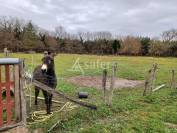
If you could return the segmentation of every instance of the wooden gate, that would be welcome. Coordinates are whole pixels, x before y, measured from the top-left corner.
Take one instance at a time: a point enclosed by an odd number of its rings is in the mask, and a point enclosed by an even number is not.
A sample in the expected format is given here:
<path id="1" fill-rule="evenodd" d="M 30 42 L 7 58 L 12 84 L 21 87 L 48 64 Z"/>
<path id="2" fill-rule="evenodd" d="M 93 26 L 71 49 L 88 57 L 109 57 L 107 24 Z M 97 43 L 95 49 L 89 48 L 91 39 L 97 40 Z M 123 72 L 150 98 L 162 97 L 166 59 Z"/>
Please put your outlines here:
<path id="1" fill-rule="evenodd" d="M 23 61 L 19 59 L 15 58 L 1 58 L 0 61 L 0 131 L 20 125 L 25 122 L 26 122 L 26 105 L 24 96 L 23 91 L 23 79 L 22 77 Z"/>

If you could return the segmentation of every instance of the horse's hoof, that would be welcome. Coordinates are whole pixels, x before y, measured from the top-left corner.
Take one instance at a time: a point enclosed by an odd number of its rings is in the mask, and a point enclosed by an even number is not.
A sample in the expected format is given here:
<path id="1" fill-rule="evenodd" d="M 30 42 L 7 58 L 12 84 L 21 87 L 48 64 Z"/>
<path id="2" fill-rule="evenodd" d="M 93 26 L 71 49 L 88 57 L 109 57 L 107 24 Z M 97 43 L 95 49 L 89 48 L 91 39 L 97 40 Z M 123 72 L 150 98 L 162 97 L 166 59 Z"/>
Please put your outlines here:
<path id="1" fill-rule="evenodd" d="M 48 115 L 53 114 L 51 112 L 47 112 Z"/>
<path id="2" fill-rule="evenodd" d="M 50 110 L 46 110 L 47 114 L 51 114 L 51 111 Z"/>
<path id="3" fill-rule="evenodd" d="M 37 105 L 38 105 L 38 102 L 36 100 L 34 104 Z"/>

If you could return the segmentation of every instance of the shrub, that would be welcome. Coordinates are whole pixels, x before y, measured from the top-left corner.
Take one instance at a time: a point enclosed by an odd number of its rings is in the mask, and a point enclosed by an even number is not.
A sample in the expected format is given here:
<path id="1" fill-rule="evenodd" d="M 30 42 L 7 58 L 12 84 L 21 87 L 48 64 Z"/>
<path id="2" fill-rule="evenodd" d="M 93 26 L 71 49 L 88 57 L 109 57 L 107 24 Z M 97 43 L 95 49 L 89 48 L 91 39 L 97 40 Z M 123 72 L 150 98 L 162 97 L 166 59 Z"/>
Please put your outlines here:
<path id="1" fill-rule="evenodd" d="M 167 45 L 164 43 L 158 40 L 155 40 L 151 41 L 151 42 L 149 51 L 150 55 L 155 56 L 165 56 L 169 53 L 168 52 L 169 45 Z"/>
<path id="2" fill-rule="evenodd" d="M 120 53 L 122 54 L 133 55 L 139 55 L 141 51 L 141 45 L 140 41 L 136 38 L 131 36 L 128 36 L 122 41 Z"/>

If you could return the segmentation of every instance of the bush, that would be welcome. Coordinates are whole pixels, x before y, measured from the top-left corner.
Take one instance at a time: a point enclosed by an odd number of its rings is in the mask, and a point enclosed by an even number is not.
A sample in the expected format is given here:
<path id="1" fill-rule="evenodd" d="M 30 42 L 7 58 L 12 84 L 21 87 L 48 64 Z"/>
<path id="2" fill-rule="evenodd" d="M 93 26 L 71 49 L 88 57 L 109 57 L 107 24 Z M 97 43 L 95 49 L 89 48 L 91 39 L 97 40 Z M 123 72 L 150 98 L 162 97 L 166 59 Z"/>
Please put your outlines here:
<path id="1" fill-rule="evenodd" d="M 131 36 L 127 36 L 122 42 L 120 52 L 121 54 L 132 55 L 140 55 L 141 53 L 140 54 L 141 50 L 141 45 L 140 41 L 136 38 Z"/>
<path id="2" fill-rule="evenodd" d="M 177 57 L 177 41 L 174 41 L 169 44 L 169 48 L 168 52 L 169 54 L 167 55 L 172 56 L 173 56 Z"/>
<path id="3" fill-rule="evenodd" d="M 151 41 L 150 47 L 149 51 L 150 55 L 155 56 L 167 56 L 168 54 L 169 45 L 167 45 L 164 43 L 158 40 L 153 40 L 155 41 Z"/>

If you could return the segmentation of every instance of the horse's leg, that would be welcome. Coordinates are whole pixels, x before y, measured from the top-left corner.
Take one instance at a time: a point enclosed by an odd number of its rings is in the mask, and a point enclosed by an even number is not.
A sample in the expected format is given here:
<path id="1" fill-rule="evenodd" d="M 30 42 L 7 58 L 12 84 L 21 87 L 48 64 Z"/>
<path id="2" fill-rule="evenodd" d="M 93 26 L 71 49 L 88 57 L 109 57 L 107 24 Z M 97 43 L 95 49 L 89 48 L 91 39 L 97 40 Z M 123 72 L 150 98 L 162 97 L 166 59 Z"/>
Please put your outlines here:
<path id="1" fill-rule="evenodd" d="M 35 105 L 37 105 L 38 104 L 37 99 L 37 98 L 39 94 L 39 88 L 37 87 L 35 87 Z"/>
<path id="2" fill-rule="evenodd" d="M 50 93 L 49 102 L 49 112 L 51 112 L 52 100 L 53 95 L 51 94 Z"/>
<path id="3" fill-rule="evenodd" d="M 48 93 L 47 96 L 47 114 L 50 114 L 51 112 L 51 105 L 52 99 L 52 95 Z"/>
<path id="4" fill-rule="evenodd" d="M 43 91 L 44 99 L 45 97 L 46 110 L 47 114 L 50 114 L 49 103 L 49 97 L 50 93 L 49 95 L 46 91 Z"/>
<path id="5" fill-rule="evenodd" d="M 45 101 L 45 104 L 47 104 L 47 92 L 42 90 Z"/>

